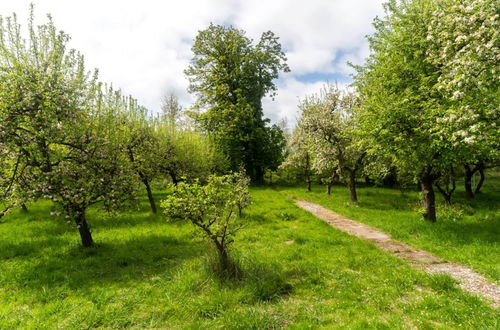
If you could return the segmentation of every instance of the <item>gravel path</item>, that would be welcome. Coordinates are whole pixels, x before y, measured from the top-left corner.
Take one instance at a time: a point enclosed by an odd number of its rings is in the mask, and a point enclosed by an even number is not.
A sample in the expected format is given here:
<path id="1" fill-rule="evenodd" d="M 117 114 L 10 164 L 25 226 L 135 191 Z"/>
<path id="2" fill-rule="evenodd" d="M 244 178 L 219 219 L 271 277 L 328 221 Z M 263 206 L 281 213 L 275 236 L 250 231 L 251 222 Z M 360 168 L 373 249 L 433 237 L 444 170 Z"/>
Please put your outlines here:
<path id="1" fill-rule="evenodd" d="M 448 262 L 423 250 L 419 250 L 401 242 L 393 240 L 389 235 L 372 227 L 343 217 L 317 204 L 301 200 L 295 200 L 296 204 L 300 207 L 310 212 L 319 218 L 327 222 L 334 227 L 351 235 L 365 239 L 372 242 L 380 248 L 391 253 L 396 257 L 407 260 L 410 264 L 417 268 L 422 269 L 430 273 L 445 273 L 458 280 L 461 288 L 472 293 L 481 295 L 492 300 L 493 307 L 497 308 L 500 307 L 500 287 L 493 283 L 487 281 L 483 276 L 464 266 L 459 264 Z"/>

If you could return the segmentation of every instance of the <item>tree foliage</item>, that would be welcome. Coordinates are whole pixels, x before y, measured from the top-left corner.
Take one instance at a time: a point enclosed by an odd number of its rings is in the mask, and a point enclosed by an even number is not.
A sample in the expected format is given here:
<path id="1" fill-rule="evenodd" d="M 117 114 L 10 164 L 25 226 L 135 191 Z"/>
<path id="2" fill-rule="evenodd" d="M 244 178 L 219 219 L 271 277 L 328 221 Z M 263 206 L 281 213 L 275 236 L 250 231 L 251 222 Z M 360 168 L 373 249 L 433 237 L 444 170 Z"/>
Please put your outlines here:
<path id="1" fill-rule="evenodd" d="M 207 29 L 199 32 L 192 48 L 194 55 L 190 66 L 185 72 L 190 82 L 189 90 L 198 97 L 194 108 L 205 111 L 197 116 L 204 129 L 214 137 L 219 147 L 230 160 L 232 169 L 236 171 L 242 163 L 253 180 L 262 181 L 265 169 L 276 167 L 281 154 L 275 151 L 282 143 L 277 126 L 268 127 L 269 119 L 263 119 L 262 98 L 267 95 L 274 96 L 277 89 L 274 83 L 280 71 L 289 71 L 284 54 L 276 36 L 270 31 L 263 33 L 258 43 L 253 45 L 252 40 L 246 37 L 244 32 L 234 28 L 211 24 Z"/>
<path id="2" fill-rule="evenodd" d="M 122 142 L 124 132 L 120 128 L 113 127 L 118 113 L 124 104 L 124 100 L 120 93 L 97 82 L 96 76 L 85 71 L 83 57 L 74 50 L 66 48 L 70 36 L 56 30 L 49 16 L 48 23 L 34 27 L 32 13 L 28 28 L 29 38 L 25 40 L 15 16 L 1 20 L 0 33 L 0 133 L 1 149 L 11 155 L 9 177 L 15 181 L 16 189 L 31 199 L 48 198 L 60 206 L 65 216 L 76 222 L 84 246 L 92 245 L 93 241 L 85 216 L 86 208 L 101 201 L 107 208 L 113 208 L 132 197 L 135 181 L 126 160 Z"/>
<path id="3" fill-rule="evenodd" d="M 173 191 L 162 203 L 165 213 L 170 219 L 187 220 L 202 230 L 206 236 L 215 246 L 218 252 L 222 266 L 226 269 L 229 265 L 229 260 L 228 249 L 230 245 L 234 240 L 234 236 L 240 227 L 235 222 L 238 211 L 249 205 L 250 201 L 248 190 L 248 180 L 242 173 L 220 176 L 211 175 L 208 180 L 206 185 L 202 185 L 197 181 L 190 183 L 182 182 L 172 187 Z"/>

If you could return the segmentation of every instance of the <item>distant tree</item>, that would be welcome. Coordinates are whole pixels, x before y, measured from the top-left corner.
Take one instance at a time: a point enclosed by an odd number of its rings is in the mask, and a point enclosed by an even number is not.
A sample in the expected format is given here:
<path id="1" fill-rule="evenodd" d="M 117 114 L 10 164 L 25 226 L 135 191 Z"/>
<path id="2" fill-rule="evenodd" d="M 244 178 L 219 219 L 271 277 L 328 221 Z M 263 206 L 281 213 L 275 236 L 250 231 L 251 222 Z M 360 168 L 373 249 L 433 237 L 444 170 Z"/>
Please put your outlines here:
<path id="1" fill-rule="evenodd" d="M 233 243 L 235 235 L 240 226 L 235 223 L 238 211 L 249 205 L 250 201 L 248 190 L 248 181 L 242 174 L 232 174 L 234 175 L 217 176 L 213 175 L 209 177 L 206 185 L 202 185 L 198 182 L 191 183 L 181 182 L 172 188 L 173 192 L 162 203 L 165 213 L 170 219 L 187 220 L 202 230 L 206 236 L 215 246 L 223 269 L 227 270 L 230 265 L 228 250 L 230 245 Z"/>
<path id="2" fill-rule="evenodd" d="M 157 166 L 162 175 L 169 176 L 172 182 L 176 184 L 182 181 L 192 182 L 198 179 L 201 182 L 205 182 L 211 174 L 220 174 L 228 171 L 228 163 L 227 159 L 211 140 L 209 137 L 195 130 L 187 129 L 180 129 L 172 125 L 167 121 L 160 120 L 155 122 L 155 132 L 159 145 L 157 150 L 158 158 L 154 166 Z"/>
<path id="3" fill-rule="evenodd" d="M 190 82 L 189 90 L 198 97 L 194 109 L 205 110 L 196 117 L 203 128 L 213 136 L 219 147 L 230 160 L 232 169 L 237 170 L 242 163 L 253 181 L 262 182 L 265 170 L 276 166 L 282 154 L 274 152 L 280 147 L 269 145 L 275 143 L 281 144 L 281 140 L 276 139 L 278 129 L 267 126 L 269 119 L 263 119 L 262 98 L 267 95 L 274 96 L 277 89 L 274 83 L 280 71 L 289 71 L 284 54 L 276 36 L 270 31 L 263 33 L 258 43 L 253 45 L 252 40 L 246 37 L 244 32 L 234 28 L 211 24 L 207 29 L 199 32 L 192 48 L 194 55 L 191 65 L 185 72 Z"/>
<path id="4" fill-rule="evenodd" d="M 179 102 L 179 100 L 176 94 L 172 92 L 163 95 L 161 102 L 161 109 L 162 115 L 164 119 L 174 125 L 180 123 L 183 109 Z"/>
<path id="5" fill-rule="evenodd" d="M 297 125 L 293 131 L 288 141 L 288 154 L 284 161 L 280 166 L 281 169 L 291 171 L 304 182 L 307 184 L 307 191 L 311 191 L 312 178 L 313 172 L 312 168 L 313 160 L 313 156 L 310 142 L 308 142 L 306 137 L 301 129 L 300 125 Z"/>
<path id="6" fill-rule="evenodd" d="M 328 169 L 332 171 L 332 179 L 337 173 L 346 184 L 349 189 L 351 202 L 357 202 L 356 181 L 356 176 L 362 165 L 366 152 L 360 149 L 356 143 L 356 137 L 354 133 L 357 123 L 353 113 L 359 102 L 356 93 L 340 90 L 337 86 L 327 85 L 319 95 L 314 95 L 307 98 L 299 105 L 302 111 L 300 123 L 303 132 L 309 139 L 315 155 L 314 167 L 321 171 Z"/>

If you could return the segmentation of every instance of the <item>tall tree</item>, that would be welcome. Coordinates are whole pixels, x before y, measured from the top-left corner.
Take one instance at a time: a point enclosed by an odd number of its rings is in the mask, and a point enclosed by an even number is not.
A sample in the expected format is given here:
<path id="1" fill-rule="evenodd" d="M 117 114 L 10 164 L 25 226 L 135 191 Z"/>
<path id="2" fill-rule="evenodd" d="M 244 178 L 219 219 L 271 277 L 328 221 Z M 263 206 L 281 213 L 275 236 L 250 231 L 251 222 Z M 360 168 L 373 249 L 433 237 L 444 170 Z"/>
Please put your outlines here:
<path id="1" fill-rule="evenodd" d="M 276 161 L 281 155 L 275 153 L 275 148 L 269 148 L 269 143 L 276 143 L 276 135 L 268 125 L 269 120 L 263 118 L 262 100 L 265 95 L 275 96 L 277 89 L 274 83 L 280 71 L 289 71 L 284 54 L 276 36 L 270 31 L 263 33 L 258 43 L 254 45 L 251 39 L 246 37 L 244 31 L 229 27 L 211 24 L 207 29 L 199 32 L 192 48 L 194 55 L 191 64 L 185 72 L 190 82 L 189 89 L 198 97 L 194 108 L 205 111 L 197 116 L 204 129 L 213 135 L 219 146 L 230 160 L 232 168 L 236 171 L 242 163 L 249 175 L 255 182 L 262 182 L 265 169 L 275 167 Z"/>
<path id="2" fill-rule="evenodd" d="M 427 220 L 436 221 L 434 184 L 443 170 L 456 163 L 454 147 L 439 130 L 439 120 L 445 115 L 448 108 L 446 101 L 435 87 L 440 73 L 439 67 L 429 62 L 426 54 L 429 44 L 427 36 L 435 4 L 434 0 L 402 1 L 391 0 L 385 6 L 387 16 L 382 19 L 376 19 L 374 25 L 377 31 L 369 38 L 370 46 L 372 51 L 364 66 L 357 68 L 356 85 L 360 94 L 362 103 L 359 111 L 360 132 L 369 153 L 389 157 L 400 171 L 412 174 L 413 178 L 421 183 L 422 198 L 425 211 L 424 216 Z"/>

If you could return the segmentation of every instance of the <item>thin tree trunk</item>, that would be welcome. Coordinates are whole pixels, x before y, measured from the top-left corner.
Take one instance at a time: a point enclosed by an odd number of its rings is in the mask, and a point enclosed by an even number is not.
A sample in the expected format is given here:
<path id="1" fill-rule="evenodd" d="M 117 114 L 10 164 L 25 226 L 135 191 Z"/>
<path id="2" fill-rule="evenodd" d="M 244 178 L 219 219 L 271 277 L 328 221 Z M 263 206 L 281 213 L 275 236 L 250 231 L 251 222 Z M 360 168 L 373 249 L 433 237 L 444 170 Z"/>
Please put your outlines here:
<path id="1" fill-rule="evenodd" d="M 446 204 L 451 205 L 451 194 L 450 194 L 437 183 L 436 182 L 436 187 L 443 197 L 445 201 Z"/>
<path id="2" fill-rule="evenodd" d="M 332 182 L 330 180 L 327 184 L 327 190 L 326 194 L 328 195 L 332 194 L 331 193 Z"/>
<path id="3" fill-rule="evenodd" d="M 306 165 L 305 174 L 308 186 L 307 185 L 308 191 L 309 192 L 311 192 L 311 187 L 310 170 L 310 158 L 309 153 L 306 153 Z"/>
<path id="4" fill-rule="evenodd" d="M 351 202 L 357 203 L 358 202 L 356 188 L 356 171 L 354 170 L 349 170 L 349 181 L 348 185 L 349 189 Z"/>
<path id="5" fill-rule="evenodd" d="M 483 168 L 481 168 L 479 169 L 480 179 L 478 183 L 474 192 L 476 194 L 480 193 L 480 191 L 483 185 L 485 178 L 485 173 Z"/>
<path id="6" fill-rule="evenodd" d="M 142 180 L 146 188 L 147 194 L 151 209 L 152 212 L 156 214 L 157 212 L 157 210 L 155 202 L 150 185 L 149 180 L 146 179 L 148 178 L 143 177 Z"/>
<path id="7" fill-rule="evenodd" d="M 422 200 L 425 212 L 424 215 L 424 219 L 432 222 L 436 222 L 435 194 L 433 188 L 433 178 L 429 175 L 423 175 L 421 179 L 421 184 Z"/>
<path id="8" fill-rule="evenodd" d="M 464 184 L 465 188 L 466 196 L 468 199 L 472 199 L 474 198 L 474 194 L 472 188 L 472 177 L 474 173 L 474 172 L 470 167 L 469 165 L 464 165 L 465 170 L 464 177 Z"/>
<path id="9" fill-rule="evenodd" d="M 86 220 L 85 213 L 85 211 L 82 211 L 77 214 L 76 221 L 77 227 L 79 231 L 83 247 L 90 247 L 94 245 L 94 242 L 91 233 L 90 229 Z"/>

